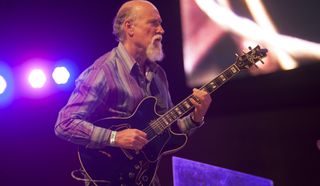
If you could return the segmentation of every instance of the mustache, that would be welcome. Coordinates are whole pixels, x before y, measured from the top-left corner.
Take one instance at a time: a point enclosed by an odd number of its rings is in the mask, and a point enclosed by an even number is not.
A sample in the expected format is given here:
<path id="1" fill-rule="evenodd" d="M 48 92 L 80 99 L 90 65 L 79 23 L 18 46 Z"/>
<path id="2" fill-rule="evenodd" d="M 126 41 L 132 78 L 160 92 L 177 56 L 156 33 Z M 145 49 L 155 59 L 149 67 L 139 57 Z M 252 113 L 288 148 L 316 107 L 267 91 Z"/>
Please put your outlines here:
<path id="1" fill-rule="evenodd" d="M 155 35 L 152 39 L 152 42 L 158 41 L 156 42 L 161 42 L 163 37 L 161 36 L 163 35 L 157 34 L 159 35 Z"/>

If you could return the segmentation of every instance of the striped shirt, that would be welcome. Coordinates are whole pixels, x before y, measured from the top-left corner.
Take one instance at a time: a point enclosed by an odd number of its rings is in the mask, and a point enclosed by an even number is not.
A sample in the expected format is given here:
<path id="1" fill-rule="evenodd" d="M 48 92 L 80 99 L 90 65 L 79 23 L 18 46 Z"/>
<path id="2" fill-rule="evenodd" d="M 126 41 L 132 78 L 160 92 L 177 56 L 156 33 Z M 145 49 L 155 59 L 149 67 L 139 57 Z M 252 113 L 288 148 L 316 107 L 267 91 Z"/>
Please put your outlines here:
<path id="1" fill-rule="evenodd" d="M 126 117 L 132 115 L 141 100 L 147 96 L 154 96 L 158 100 L 156 108 L 159 114 L 163 114 L 173 106 L 169 91 L 168 82 L 164 70 L 156 63 L 147 62 L 146 67 L 146 74 L 142 74 L 137 63 L 129 55 L 123 45 L 120 42 L 117 47 L 102 56 L 98 59 L 88 68 L 80 74 L 76 81 L 76 86 L 67 103 L 60 111 L 55 126 L 55 131 L 56 135 L 66 140 L 76 144 L 83 145 L 89 148 L 102 148 L 109 145 L 109 138 L 112 130 L 97 126 L 92 123 L 99 119 L 107 117 Z M 189 115 L 179 119 L 177 123 L 181 131 L 187 133 L 195 127 Z"/>

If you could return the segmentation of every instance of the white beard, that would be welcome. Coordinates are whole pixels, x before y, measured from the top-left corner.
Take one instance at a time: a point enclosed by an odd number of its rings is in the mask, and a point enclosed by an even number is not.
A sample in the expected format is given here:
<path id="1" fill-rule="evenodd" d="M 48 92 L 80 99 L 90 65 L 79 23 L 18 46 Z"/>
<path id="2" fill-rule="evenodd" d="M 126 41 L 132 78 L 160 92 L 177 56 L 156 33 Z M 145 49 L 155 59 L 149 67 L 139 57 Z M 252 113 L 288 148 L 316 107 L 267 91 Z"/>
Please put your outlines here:
<path id="1" fill-rule="evenodd" d="M 164 57 L 164 53 L 163 52 L 161 40 L 162 40 L 162 36 L 161 35 L 157 35 L 152 38 L 152 42 L 148 45 L 146 52 L 147 57 L 151 62 L 162 61 Z"/>

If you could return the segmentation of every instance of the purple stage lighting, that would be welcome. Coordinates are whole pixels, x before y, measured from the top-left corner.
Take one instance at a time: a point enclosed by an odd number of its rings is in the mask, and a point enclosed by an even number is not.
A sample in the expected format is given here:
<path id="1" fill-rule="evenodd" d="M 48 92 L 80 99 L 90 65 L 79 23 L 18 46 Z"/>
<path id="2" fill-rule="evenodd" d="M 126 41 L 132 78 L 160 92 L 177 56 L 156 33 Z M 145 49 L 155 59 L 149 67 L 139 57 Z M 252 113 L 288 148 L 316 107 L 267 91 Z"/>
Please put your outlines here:
<path id="1" fill-rule="evenodd" d="M 1 74 L 0 76 L 0 95 L 3 94 L 6 89 L 7 85 L 7 83 L 5 79 Z"/>
<path id="2" fill-rule="evenodd" d="M 68 81 L 70 77 L 70 74 L 66 67 L 62 66 L 63 67 L 56 67 L 53 72 L 52 75 L 52 77 L 56 83 L 57 84 L 66 84 Z"/>
<path id="3" fill-rule="evenodd" d="M 37 89 L 42 88 L 45 84 L 47 79 L 45 74 L 43 70 L 39 69 L 33 69 L 30 73 L 28 77 L 28 80 L 30 84 L 32 87 Z"/>

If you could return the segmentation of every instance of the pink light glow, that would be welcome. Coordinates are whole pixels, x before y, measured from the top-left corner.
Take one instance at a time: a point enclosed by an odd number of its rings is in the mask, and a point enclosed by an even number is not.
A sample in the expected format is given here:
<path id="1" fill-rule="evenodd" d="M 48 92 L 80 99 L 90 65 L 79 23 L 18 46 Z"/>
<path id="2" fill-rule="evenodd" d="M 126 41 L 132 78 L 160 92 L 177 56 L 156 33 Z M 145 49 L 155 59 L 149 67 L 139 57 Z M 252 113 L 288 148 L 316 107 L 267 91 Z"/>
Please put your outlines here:
<path id="1" fill-rule="evenodd" d="M 45 74 L 43 70 L 39 69 L 33 69 L 30 73 L 28 79 L 29 82 L 32 87 L 36 89 L 42 88 L 45 84 L 47 79 Z"/>

